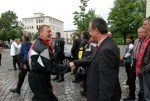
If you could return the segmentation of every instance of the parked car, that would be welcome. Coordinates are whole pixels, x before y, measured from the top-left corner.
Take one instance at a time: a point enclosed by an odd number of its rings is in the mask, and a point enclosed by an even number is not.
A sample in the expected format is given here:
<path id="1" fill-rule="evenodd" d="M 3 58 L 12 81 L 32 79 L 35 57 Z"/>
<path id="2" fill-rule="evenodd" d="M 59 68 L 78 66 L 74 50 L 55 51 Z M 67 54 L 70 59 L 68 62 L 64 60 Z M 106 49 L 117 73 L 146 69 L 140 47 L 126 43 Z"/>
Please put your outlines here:
<path id="1" fill-rule="evenodd" d="M 64 52 L 65 56 L 63 60 L 63 63 L 70 63 L 68 62 L 72 61 L 72 59 L 71 48 L 67 47 L 65 47 Z"/>
<path id="2" fill-rule="evenodd" d="M 7 41 L 3 41 L 5 42 L 0 42 L 0 47 L 6 48 L 10 48 L 11 46 L 11 44 Z"/>

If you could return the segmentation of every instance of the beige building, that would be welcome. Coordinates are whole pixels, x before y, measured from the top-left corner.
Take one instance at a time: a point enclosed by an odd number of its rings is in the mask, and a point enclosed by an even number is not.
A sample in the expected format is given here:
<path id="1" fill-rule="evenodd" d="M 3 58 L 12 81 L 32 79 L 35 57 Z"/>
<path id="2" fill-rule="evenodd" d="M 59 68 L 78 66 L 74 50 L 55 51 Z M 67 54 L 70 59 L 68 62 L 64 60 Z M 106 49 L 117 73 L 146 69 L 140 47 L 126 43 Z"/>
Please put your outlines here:
<path id="1" fill-rule="evenodd" d="M 147 4 L 146 11 L 146 17 L 150 16 L 150 0 L 147 0 Z"/>
<path id="2" fill-rule="evenodd" d="M 64 22 L 55 18 L 48 16 L 44 16 L 44 14 L 42 13 L 34 13 L 34 17 L 25 18 L 21 19 L 24 21 L 22 21 L 24 25 L 24 29 L 25 33 L 30 33 L 28 32 L 33 33 L 37 33 L 39 26 L 45 24 L 45 25 L 49 25 L 51 27 L 52 31 L 52 37 L 55 38 L 55 33 L 57 32 L 61 32 L 61 34 L 62 32 L 61 37 L 63 37 L 63 24 Z"/>
<path id="3" fill-rule="evenodd" d="M 73 33 L 77 30 L 67 30 L 69 31 L 64 31 L 64 38 L 65 42 L 70 43 L 72 43 L 72 37 Z"/>

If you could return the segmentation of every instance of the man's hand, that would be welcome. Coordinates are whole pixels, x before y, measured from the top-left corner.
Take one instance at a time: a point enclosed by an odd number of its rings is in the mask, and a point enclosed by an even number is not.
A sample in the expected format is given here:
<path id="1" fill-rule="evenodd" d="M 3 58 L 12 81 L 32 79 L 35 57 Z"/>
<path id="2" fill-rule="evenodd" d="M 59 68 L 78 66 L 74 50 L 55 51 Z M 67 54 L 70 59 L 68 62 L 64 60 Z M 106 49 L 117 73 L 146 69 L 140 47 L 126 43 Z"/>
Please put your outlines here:
<path id="1" fill-rule="evenodd" d="M 69 65 L 72 71 L 75 69 L 75 66 L 73 62 L 70 62 Z"/>
<path id="2" fill-rule="evenodd" d="M 27 69 L 27 65 L 25 64 L 23 64 L 23 68 L 26 70 Z"/>
<path id="3" fill-rule="evenodd" d="M 124 55 L 120 55 L 120 61 L 124 61 L 123 56 Z"/>

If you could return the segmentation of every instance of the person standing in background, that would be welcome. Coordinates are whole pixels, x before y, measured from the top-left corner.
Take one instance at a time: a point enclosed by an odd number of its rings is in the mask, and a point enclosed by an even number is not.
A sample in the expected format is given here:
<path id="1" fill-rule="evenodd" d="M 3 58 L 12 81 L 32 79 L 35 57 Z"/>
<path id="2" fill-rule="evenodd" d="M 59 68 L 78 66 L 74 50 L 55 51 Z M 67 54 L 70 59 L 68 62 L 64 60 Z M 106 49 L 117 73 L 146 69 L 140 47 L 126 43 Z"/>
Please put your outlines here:
<path id="1" fill-rule="evenodd" d="M 125 62 L 125 68 L 127 76 L 127 78 L 126 82 L 123 83 L 126 84 L 122 87 L 128 88 L 129 86 L 129 81 L 131 66 L 132 58 L 131 58 L 134 45 L 134 37 L 129 35 L 128 37 L 127 35 L 127 44 L 128 44 L 126 48 L 125 53 L 123 57 L 123 58 Z"/>
<path id="2" fill-rule="evenodd" d="M 54 56 L 56 60 L 59 64 L 62 64 L 63 63 L 64 55 L 64 46 L 65 42 L 64 41 L 61 37 L 61 33 L 60 32 L 56 32 L 56 37 L 54 47 Z M 61 82 L 64 81 L 64 74 L 59 74 L 61 75 L 56 75 L 54 79 L 53 80 L 53 81 L 57 80 L 57 82 Z"/>
<path id="3" fill-rule="evenodd" d="M 81 40 L 80 35 L 76 35 L 75 37 L 75 41 L 74 39 L 73 44 L 71 49 L 71 53 L 73 57 L 73 60 L 78 60 L 78 55 L 80 43 L 82 39 Z"/>
<path id="4" fill-rule="evenodd" d="M 137 60 L 139 54 L 140 48 L 143 41 L 146 36 L 145 31 L 146 31 L 144 27 L 143 28 L 142 26 L 138 28 L 138 39 L 136 39 L 134 43 L 134 47 L 132 53 L 132 61 L 130 70 L 129 85 L 129 95 L 125 98 L 124 99 L 125 101 L 128 100 L 135 100 L 136 96 L 135 98 L 136 83 L 135 85 L 136 75 L 136 67 L 135 69 Z"/>
<path id="5" fill-rule="evenodd" d="M 15 37 L 11 45 L 10 54 L 13 58 L 13 64 L 14 70 L 17 70 L 16 65 L 17 63 L 20 70 L 20 67 L 21 69 L 20 64 L 18 61 L 18 57 L 17 57 L 20 51 L 21 43 L 19 46 L 18 43 L 18 39 L 16 38 Z"/>
<path id="6" fill-rule="evenodd" d="M 143 22 L 143 27 L 144 27 L 146 31 L 145 32 L 147 35 L 143 42 L 142 42 L 139 54 L 137 59 L 136 68 L 136 74 L 139 78 L 139 86 L 140 90 L 138 96 L 138 101 L 149 101 L 150 99 L 150 81 L 149 83 L 150 79 L 150 16 L 146 18 L 145 18 Z"/>
<path id="7" fill-rule="evenodd" d="M 30 40 L 29 42 L 29 37 L 24 35 L 23 34 L 22 38 L 21 53 L 20 51 L 21 59 L 20 57 L 21 61 L 21 69 L 19 74 L 18 77 L 17 87 L 9 90 L 11 92 L 20 94 L 20 91 L 24 81 L 26 75 L 28 70 L 29 70 L 27 59 L 28 57 L 28 52 L 30 48 L 31 44 Z"/>
<path id="8" fill-rule="evenodd" d="M 75 41 L 74 39 L 73 44 L 71 49 L 71 53 L 73 57 L 73 60 L 78 60 L 78 55 L 80 43 L 82 39 L 81 39 L 79 34 L 75 36 Z M 72 82 L 77 83 L 79 81 L 77 77 L 77 71 L 78 67 L 76 67 L 72 74 L 73 74 L 75 78 Z"/>

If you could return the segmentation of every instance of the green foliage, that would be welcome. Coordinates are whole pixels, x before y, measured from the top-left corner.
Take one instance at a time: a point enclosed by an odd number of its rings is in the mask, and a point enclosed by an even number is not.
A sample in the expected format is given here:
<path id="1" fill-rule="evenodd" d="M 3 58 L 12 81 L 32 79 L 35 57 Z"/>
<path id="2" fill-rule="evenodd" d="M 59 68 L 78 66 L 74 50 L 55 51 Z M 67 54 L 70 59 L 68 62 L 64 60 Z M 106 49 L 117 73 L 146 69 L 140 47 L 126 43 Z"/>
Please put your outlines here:
<path id="1" fill-rule="evenodd" d="M 38 33 L 34 33 L 36 34 L 33 34 L 32 38 L 33 36 L 33 40 L 35 40 L 37 37 L 38 39 Z"/>
<path id="2" fill-rule="evenodd" d="M 77 32 L 75 33 L 81 33 L 83 31 L 88 31 L 89 22 L 94 18 L 96 17 L 95 12 L 95 10 L 94 9 L 90 9 L 86 14 L 86 8 L 88 5 L 87 4 L 89 0 L 80 0 L 81 4 L 81 6 L 79 6 L 79 7 L 81 11 L 80 12 L 76 11 L 72 14 L 74 14 L 74 21 L 73 22 L 75 26 L 76 24 L 77 28 Z"/>
<path id="3" fill-rule="evenodd" d="M 20 37 L 24 34 L 22 33 L 17 32 L 19 31 L 14 30 L 8 31 L 4 30 L 1 34 L 0 32 L 0 40 L 7 40 L 17 38 L 22 38 Z"/>
<path id="4" fill-rule="evenodd" d="M 7 40 L 15 38 L 15 37 L 20 38 L 21 38 L 22 34 L 23 36 L 23 32 L 22 29 L 23 31 L 22 23 L 17 20 L 17 18 L 18 18 L 14 12 L 9 10 L 10 11 L 7 11 L 1 14 L 0 21 L 0 39 L 3 40 Z"/>
<path id="5" fill-rule="evenodd" d="M 10 11 L 5 12 L 1 14 L 0 23 L 1 21 L 0 26 L 0 28 L 8 31 L 17 27 L 18 25 L 18 23 L 17 18 L 18 18 L 15 13 L 9 10 Z"/>
<path id="6" fill-rule="evenodd" d="M 126 42 L 126 36 L 130 34 L 136 34 L 137 32 L 138 26 L 139 28 L 142 24 L 143 19 L 145 18 L 146 12 L 146 0 L 115 0 L 114 3 L 114 7 L 112 8 L 110 14 L 109 12 L 108 23 L 111 25 L 110 30 L 114 33 L 121 34 L 121 36 L 123 36 L 125 44 Z"/>

